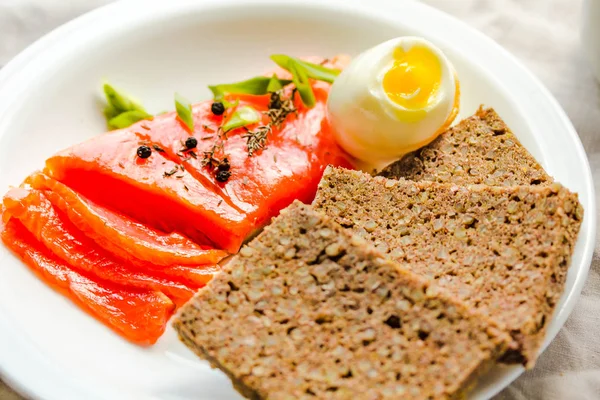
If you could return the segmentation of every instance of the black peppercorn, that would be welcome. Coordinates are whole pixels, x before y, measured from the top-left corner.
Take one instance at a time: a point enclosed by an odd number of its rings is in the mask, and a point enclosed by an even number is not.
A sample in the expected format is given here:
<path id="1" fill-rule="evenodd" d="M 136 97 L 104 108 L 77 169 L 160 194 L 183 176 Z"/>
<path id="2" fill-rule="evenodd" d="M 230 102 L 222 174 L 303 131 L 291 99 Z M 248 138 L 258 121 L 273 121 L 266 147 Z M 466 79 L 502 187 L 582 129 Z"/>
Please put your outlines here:
<path id="1" fill-rule="evenodd" d="M 281 98 L 278 92 L 275 92 L 271 93 L 270 101 L 268 107 L 270 109 L 281 109 L 282 107 L 282 103 Z"/>
<path id="2" fill-rule="evenodd" d="M 216 173 L 216 180 L 220 182 L 226 182 L 230 177 L 232 172 L 228 171 L 221 170 Z"/>
<path id="3" fill-rule="evenodd" d="M 185 144 L 186 149 L 192 149 L 197 147 L 198 142 L 196 138 L 192 136 L 191 136 L 186 139 Z"/>
<path id="4" fill-rule="evenodd" d="M 225 112 L 225 108 L 222 102 L 213 102 L 211 106 L 211 112 L 215 115 L 221 115 Z"/>
<path id="5" fill-rule="evenodd" d="M 137 156 L 140 158 L 145 159 L 151 156 L 152 152 L 151 148 L 145 145 L 141 145 L 143 146 L 139 146 L 137 150 Z"/>
<path id="6" fill-rule="evenodd" d="M 230 170 L 230 166 L 229 162 L 227 158 L 225 158 L 218 164 L 217 169 L 220 171 L 228 171 Z"/>

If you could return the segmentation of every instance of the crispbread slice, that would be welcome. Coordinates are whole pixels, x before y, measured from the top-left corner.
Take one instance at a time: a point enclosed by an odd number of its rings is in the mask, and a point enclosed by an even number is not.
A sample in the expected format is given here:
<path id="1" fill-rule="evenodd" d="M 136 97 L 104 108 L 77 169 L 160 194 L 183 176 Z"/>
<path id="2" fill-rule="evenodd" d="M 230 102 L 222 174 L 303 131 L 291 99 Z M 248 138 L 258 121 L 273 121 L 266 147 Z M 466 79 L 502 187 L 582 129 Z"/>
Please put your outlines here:
<path id="1" fill-rule="evenodd" d="M 397 179 L 404 178 L 416 181 L 430 181 L 443 183 L 468 184 L 484 184 L 494 186 L 533 185 L 549 185 L 554 181 L 523 146 L 493 109 L 480 108 L 474 115 L 462 121 L 442 134 L 430 144 L 405 156 L 382 170 L 380 176 Z"/>
<path id="2" fill-rule="evenodd" d="M 459 397 L 478 375 L 486 370 L 503 351 L 509 338 L 482 317 L 432 286 L 427 281 L 387 260 L 364 240 L 352 235 L 323 215 L 297 202 L 285 210 L 254 240 L 240 251 L 223 270 L 180 311 L 173 325 L 186 345 L 230 376 L 240 392 L 252 399 L 445 399 Z"/>
<path id="3" fill-rule="evenodd" d="M 513 343 L 503 359 L 507 362 L 520 362 L 529 367 L 533 365 L 555 306 L 562 292 L 570 259 L 583 216 L 583 210 L 576 195 L 556 183 L 549 186 L 494 187 L 481 185 L 464 187 L 446 184 L 375 178 L 360 172 L 328 167 L 320 184 L 314 206 L 326 213 L 340 224 L 372 242 L 377 249 L 413 272 L 436 281 L 438 285 L 504 327 L 513 336 Z"/>

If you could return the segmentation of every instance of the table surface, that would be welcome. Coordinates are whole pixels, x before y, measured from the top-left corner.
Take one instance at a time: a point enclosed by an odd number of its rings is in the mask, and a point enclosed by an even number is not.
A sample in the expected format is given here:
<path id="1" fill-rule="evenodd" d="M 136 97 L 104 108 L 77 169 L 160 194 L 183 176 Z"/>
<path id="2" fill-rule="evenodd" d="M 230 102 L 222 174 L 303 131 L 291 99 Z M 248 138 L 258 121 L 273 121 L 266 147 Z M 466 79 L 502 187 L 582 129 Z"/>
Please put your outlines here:
<path id="1" fill-rule="evenodd" d="M 582 53 L 579 37 L 582 15 L 582 0 L 449 0 L 425 0 L 430 4 L 454 15 L 487 34 L 515 55 L 540 78 L 556 97 L 571 119 L 585 147 L 595 177 L 597 178 L 600 167 L 600 86 L 594 79 Z M 495 398 L 497 399 L 538 399 L 542 400 L 583 399 L 600 399 L 600 266 L 600 256 L 596 250 L 587 283 L 572 314 L 556 338 L 540 358 L 535 368 L 527 372 Z M 91 9 L 110 2 L 112 0 L 0 0 L 0 67 L 37 38 L 63 23 Z M 0 382 L 0 400 L 21 400 L 22 398 Z M 595 179 L 595 187 L 598 192 L 600 181 Z"/>

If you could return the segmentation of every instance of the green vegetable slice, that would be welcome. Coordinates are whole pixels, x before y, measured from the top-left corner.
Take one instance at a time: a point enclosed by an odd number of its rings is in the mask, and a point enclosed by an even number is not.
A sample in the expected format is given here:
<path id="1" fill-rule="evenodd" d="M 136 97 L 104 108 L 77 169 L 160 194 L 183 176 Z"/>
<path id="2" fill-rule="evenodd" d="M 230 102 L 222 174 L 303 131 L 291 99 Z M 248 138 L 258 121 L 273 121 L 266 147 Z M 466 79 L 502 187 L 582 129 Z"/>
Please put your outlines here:
<path id="1" fill-rule="evenodd" d="M 309 78 L 323 81 L 333 83 L 336 77 L 340 74 L 340 70 L 328 68 L 323 66 L 305 61 L 289 56 L 281 54 L 275 54 L 270 57 L 274 62 L 282 68 L 291 72 L 290 67 L 290 61 L 294 61 L 304 67 Z"/>
<path id="2" fill-rule="evenodd" d="M 273 74 L 271 78 L 269 80 L 266 90 L 267 92 L 272 93 L 276 92 L 282 89 L 284 87 L 283 86 L 281 82 L 276 75 L 277 74 Z"/>
<path id="3" fill-rule="evenodd" d="M 289 69 L 292 74 L 293 78 L 293 82 L 301 98 L 303 103 L 308 107 L 312 107 L 315 105 L 316 101 L 312 88 L 308 79 L 308 75 L 306 69 L 300 64 L 293 60 L 289 60 L 288 65 Z"/>
<path id="4" fill-rule="evenodd" d="M 233 102 L 230 102 L 228 101 L 224 98 L 223 97 L 220 101 L 224 106 L 226 109 L 236 107 L 239 103 L 239 99 L 237 99 Z"/>
<path id="5" fill-rule="evenodd" d="M 109 129 L 118 129 L 125 128 L 140 120 L 149 118 L 151 115 L 147 113 L 143 106 L 135 101 L 131 98 L 123 93 L 116 90 L 114 87 L 107 83 L 103 84 L 103 89 L 107 102 L 107 104 L 103 111 L 108 125 Z"/>
<path id="6" fill-rule="evenodd" d="M 119 115 L 120 113 L 119 111 L 115 109 L 112 105 L 108 104 L 109 105 L 106 105 L 103 111 L 105 117 L 108 123 L 112 118 L 113 118 Z"/>
<path id="7" fill-rule="evenodd" d="M 113 117 L 108 120 L 108 124 L 109 128 L 114 129 L 120 129 L 128 127 L 137 122 L 141 120 L 152 118 L 152 116 L 144 111 L 136 110 L 129 111 L 123 112 Z"/>
<path id="8" fill-rule="evenodd" d="M 234 112 L 229 120 L 222 126 L 223 132 L 227 132 L 231 130 L 253 124 L 258 122 L 262 119 L 260 113 L 253 108 L 249 106 L 243 106 L 238 109 Z"/>
<path id="9" fill-rule="evenodd" d="M 258 76 L 244 81 L 227 84 L 210 85 L 209 88 L 213 93 L 215 100 L 220 100 L 226 93 L 241 94 L 263 95 L 269 92 L 268 88 L 272 81 L 273 77 Z M 281 87 L 288 85 L 292 81 L 288 80 L 282 80 L 275 77 Z"/>
<path id="10" fill-rule="evenodd" d="M 108 104 L 114 111 L 119 113 L 123 112 L 136 110 L 146 112 L 143 106 L 136 102 L 126 95 L 122 93 L 120 93 L 113 87 L 109 84 L 105 83 L 103 87 L 104 91 Z"/>
<path id="11" fill-rule="evenodd" d="M 177 114 L 180 119 L 187 127 L 190 132 L 194 132 L 194 124 L 191 104 L 189 100 L 177 93 L 175 93 L 175 105 Z"/>

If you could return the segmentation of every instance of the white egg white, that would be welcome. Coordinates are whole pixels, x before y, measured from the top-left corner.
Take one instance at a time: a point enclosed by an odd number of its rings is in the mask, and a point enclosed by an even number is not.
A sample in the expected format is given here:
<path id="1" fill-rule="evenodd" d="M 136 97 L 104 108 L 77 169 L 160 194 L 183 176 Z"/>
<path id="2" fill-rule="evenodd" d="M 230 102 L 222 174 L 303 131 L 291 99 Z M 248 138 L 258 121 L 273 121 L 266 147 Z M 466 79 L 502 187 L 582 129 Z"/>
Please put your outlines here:
<path id="1" fill-rule="evenodd" d="M 366 169 L 382 168 L 405 154 L 431 142 L 453 113 L 454 108 L 458 107 L 457 84 L 456 76 L 453 66 L 440 49 L 424 39 L 416 37 L 400 37 L 380 44 L 363 52 L 352 61 L 335 80 L 330 92 L 328 102 L 328 117 L 338 143 L 350 154 L 360 161 L 361 166 Z M 436 94 L 432 96 L 426 107 L 420 110 L 409 110 L 392 101 L 385 92 L 382 82 L 386 72 L 391 68 L 394 62 L 394 51 L 401 46 L 406 51 L 416 45 L 426 46 L 439 59 L 441 66 L 441 80 Z M 426 113 L 425 117 L 415 120 L 415 112 Z"/>

